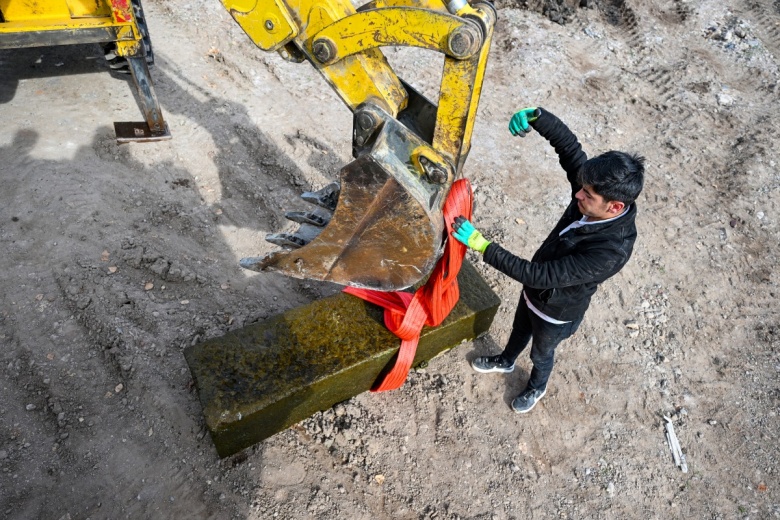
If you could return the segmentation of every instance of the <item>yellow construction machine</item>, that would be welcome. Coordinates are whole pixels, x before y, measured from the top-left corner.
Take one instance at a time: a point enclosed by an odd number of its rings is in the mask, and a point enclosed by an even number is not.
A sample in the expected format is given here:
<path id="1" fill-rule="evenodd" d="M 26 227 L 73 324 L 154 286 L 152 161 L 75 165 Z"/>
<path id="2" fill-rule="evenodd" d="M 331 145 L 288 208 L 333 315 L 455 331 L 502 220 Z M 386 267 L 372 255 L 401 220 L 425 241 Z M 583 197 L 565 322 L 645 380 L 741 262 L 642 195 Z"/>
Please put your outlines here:
<path id="1" fill-rule="evenodd" d="M 344 285 L 391 291 L 411 287 L 429 276 L 441 254 L 447 235 L 442 210 L 452 183 L 461 176 L 468 152 L 496 17 L 494 5 L 484 0 L 375 0 L 356 8 L 350 0 L 220 0 L 259 49 L 278 52 L 286 61 L 308 62 L 317 69 L 353 113 L 353 161 L 341 169 L 338 181 L 301 196 L 318 207 L 310 211 L 288 212 L 287 217 L 301 225 L 295 233 L 271 233 L 266 239 L 284 248 L 262 257 L 246 258 L 240 262 L 246 269 L 278 271 L 293 277 L 330 281 Z M 106 49 L 112 68 L 127 68 L 134 79 L 145 121 L 140 123 L 115 123 L 118 141 L 160 140 L 171 137 L 154 93 L 148 67 L 154 60 L 140 0 L 0 0 L 0 49 L 100 42 Z M 444 57 L 437 103 L 425 98 L 395 73 L 380 49 L 389 46 L 415 47 L 439 53 Z"/>
<path id="2" fill-rule="evenodd" d="M 352 149 L 355 159 L 340 171 L 339 180 L 317 191 L 304 193 L 302 198 L 318 207 L 312 211 L 289 212 L 286 217 L 301 224 L 297 232 L 269 234 L 267 240 L 284 248 L 262 257 L 244 258 L 240 264 L 251 270 L 275 270 L 297 278 L 321 280 L 391 292 L 413 286 L 430 274 L 440 256 L 447 233 L 441 211 L 452 183 L 460 177 L 468 153 L 496 15 L 492 3 L 477 0 L 470 4 L 465 0 L 376 0 L 356 8 L 350 0 L 220 0 L 259 49 L 278 52 L 286 61 L 307 61 L 319 71 L 353 113 Z M 431 102 L 396 75 L 379 48 L 388 46 L 409 46 L 441 53 L 444 58 L 438 102 Z"/>
<path id="3" fill-rule="evenodd" d="M 118 142 L 151 141 L 171 138 L 155 94 L 148 66 L 153 63 L 153 54 L 140 0 L 0 0 L 0 49 L 9 49 L 61 45 L 97 43 L 103 46 L 112 69 L 131 72 L 138 93 L 139 103 L 146 121 L 140 122 L 116 122 L 115 127 Z"/>

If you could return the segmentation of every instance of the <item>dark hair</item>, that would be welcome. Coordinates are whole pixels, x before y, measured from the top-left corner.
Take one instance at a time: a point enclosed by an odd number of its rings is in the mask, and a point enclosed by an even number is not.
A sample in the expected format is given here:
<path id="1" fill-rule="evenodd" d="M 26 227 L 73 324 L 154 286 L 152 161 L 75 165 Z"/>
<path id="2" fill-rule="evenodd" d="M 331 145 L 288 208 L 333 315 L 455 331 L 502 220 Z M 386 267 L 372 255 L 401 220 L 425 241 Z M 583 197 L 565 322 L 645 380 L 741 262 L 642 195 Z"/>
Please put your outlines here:
<path id="1" fill-rule="evenodd" d="M 615 151 L 609 151 L 586 161 L 580 171 L 577 179 L 581 185 L 591 186 L 595 192 L 608 201 L 621 201 L 627 206 L 634 202 L 643 188 L 645 158 L 639 155 Z"/>

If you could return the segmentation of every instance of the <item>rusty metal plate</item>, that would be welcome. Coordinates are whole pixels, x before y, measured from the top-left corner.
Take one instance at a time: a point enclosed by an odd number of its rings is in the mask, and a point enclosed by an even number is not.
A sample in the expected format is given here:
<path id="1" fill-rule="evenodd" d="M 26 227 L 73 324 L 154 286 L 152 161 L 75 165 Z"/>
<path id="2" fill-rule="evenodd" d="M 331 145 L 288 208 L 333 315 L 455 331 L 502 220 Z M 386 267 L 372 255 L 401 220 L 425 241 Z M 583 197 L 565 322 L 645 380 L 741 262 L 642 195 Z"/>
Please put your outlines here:
<path id="1" fill-rule="evenodd" d="M 172 137 L 167 124 L 162 132 L 153 132 L 146 122 L 114 122 L 114 126 L 116 135 L 117 142 L 121 143 L 134 142 L 148 142 L 168 140 Z"/>

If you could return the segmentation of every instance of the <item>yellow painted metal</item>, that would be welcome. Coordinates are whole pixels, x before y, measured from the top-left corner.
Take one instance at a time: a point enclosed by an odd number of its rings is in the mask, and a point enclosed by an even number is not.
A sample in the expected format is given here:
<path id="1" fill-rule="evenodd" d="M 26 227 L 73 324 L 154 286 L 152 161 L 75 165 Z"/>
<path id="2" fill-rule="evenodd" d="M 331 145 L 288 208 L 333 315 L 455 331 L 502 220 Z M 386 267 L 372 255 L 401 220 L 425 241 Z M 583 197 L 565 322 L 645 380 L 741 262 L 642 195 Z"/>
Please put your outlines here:
<path id="1" fill-rule="evenodd" d="M 253 41 L 263 49 L 278 50 L 285 59 L 308 58 L 355 114 L 353 133 L 353 162 L 341 169 L 339 200 L 329 224 L 314 238 L 299 239 L 300 248 L 242 260 L 243 267 L 255 270 L 275 270 L 295 277 L 334 281 L 341 284 L 395 291 L 415 284 L 429 274 L 440 252 L 444 227 L 442 207 L 453 181 L 462 175 L 462 168 L 471 146 L 471 139 L 496 16 L 492 5 L 478 0 L 473 4 L 435 0 L 375 0 L 356 9 L 351 0 L 222 0 Z M 414 90 L 413 86 L 398 79 L 380 49 L 386 46 L 410 46 L 444 54 L 444 61 L 438 106 Z M 294 36 L 273 38 L 261 29 L 269 11 L 288 12 L 298 33 Z M 399 235 L 408 242 L 392 243 Z M 387 229 L 400 229 L 403 233 L 388 233 Z M 411 239 L 410 228 L 418 233 Z M 459 10 L 452 14 L 447 7 Z"/>
<path id="2" fill-rule="evenodd" d="M 109 5 L 104 2 L 93 0 L 67 0 L 67 4 L 72 18 L 91 17 L 99 17 L 110 16 L 111 12 Z"/>
<path id="3" fill-rule="evenodd" d="M 111 10 L 108 3 L 102 0 L 0 0 L 0 9 L 6 22 L 41 21 L 64 21 L 79 18 L 110 18 Z"/>
<path id="4" fill-rule="evenodd" d="M 96 17 L 98 18 L 58 19 L 49 20 L 43 19 L 33 19 L 0 23 L 0 33 L 13 33 L 32 32 L 73 30 L 99 28 L 113 28 L 118 26 L 111 17 Z M 125 24 L 126 28 L 132 25 Z"/>
<path id="5" fill-rule="evenodd" d="M 376 0 L 361 6 L 358 10 L 361 11 L 371 9 L 375 9 L 391 7 L 410 7 L 433 10 L 436 11 L 448 12 L 445 4 L 440 0 Z"/>
<path id="6" fill-rule="evenodd" d="M 278 49 L 298 35 L 298 28 L 285 4 L 280 0 L 265 1 L 249 0 L 221 0 L 224 6 L 257 46 L 266 51 L 273 51 Z"/>
<path id="7" fill-rule="evenodd" d="M 317 38 L 327 38 L 334 42 L 335 46 L 333 61 L 370 49 L 385 46 L 407 46 L 423 48 L 448 54 L 448 42 L 450 35 L 464 28 L 472 28 L 467 21 L 459 17 L 445 13 L 423 9 L 406 7 L 389 7 L 387 8 L 366 10 L 333 23 L 318 33 Z"/>
<path id="8" fill-rule="evenodd" d="M 487 30 L 484 39 L 485 43 L 477 55 L 468 60 L 445 59 L 445 63 L 442 78 L 437 116 L 437 123 L 434 135 L 433 147 L 452 159 L 455 163 L 456 169 L 460 169 L 471 147 L 471 138 L 485 73 L 494 23 L 493 19 L 488 18 L 483 30 Z M 486 9 L 479 13 L 490 17 L 494 16 L 493 12 Z"/>
<path id="9" fill-rule="evenodd" d="M 366 49 L 374 49 L 384 46 L 412 46 L 441 52 L 446 56 L 441 82 L 435 129 L 432 147 L 447 159 L 459 172 L 471 147 L 471 137 L 485 72 L 495 20 L 495 12 L 487 6 L 477 9 L 468 4 L 459 11 L 469 14 L 467 19 L 433 10 L 397 6 L 401 0 L 382 0 L 393 2 L 396 7 L 366 9 L 364 5 L 358 13 L 332 23 L 314 36 L 314 41 L 325 40 L 332 42 L 331 62 L 353 55 L 358 55 Z M 477 33 L 481 33 L 483 43 L 477 53 L 466 59 L 453 59 L 449 45 L 450 37 L 457 32 L 476 27 L 476 18 L 481 22 Z M 418 161 L 413 162 L 419 168 Z"/>
<path id="10" fill-rule="evenodd" d="M 40 20 L 50 20 L 70 18 L 70 11 L 67 4 L 64 0 L 0 0 L 0 10 L 3 14 L 3 18 L 8 22 L 24 21 L 33 18 Z"/>
<path id="11" fill-rule="evenodd" d="M 358 10 L 362 10 L 391 7 L 411 7 L 448 12 L 447 2 L 440 0 L 375 0 L 361 6 Z M 473 15 L 480 16 L 477 9 L 475 9 L 465 1 L 464 4 L 455 14 L 459 16 Z"/>
<path id="12" fill-rule="evenodd" d="M 145 42 L 136 18 L 136 11 L 141 12 L 140 1 L 130 0 L 0 0 L 0 48 L 6 49 L 92 43 L 103 44 L 110 47 L 113 54 L 125 58 L 137 90 L 140 106 L 145 118 L 143 123 L 115 123 L 118 141 L 123 142 L 169 139 L 170 135 L 151 85 L 147 63 L 149 46 Z"/>
<path id="13" fill-rule="evenodd" d="M 470 16 L 474 16 L 482 18 L 485 14 L 485 12 L 481 10 L 476 9 L 466 2 L 464 4 L 461 8 L 457 10 L 456 14 L 463 17 Z"/>
<path id="14" fill-rule="evenodd" d="M 141 44 L 139 40 L 129 39 L 131 40 L 121 41 L 121 40 L 116 42 L 116 55 L 128 57 L 131 56 L 140 56 L 142 53 Z"/>
<path id="15" fill-rule="evenodd" d="M 322 64 L 315 56 L 312 47 L 312 36 L 334 22 L 356 13 L 355 8 L 349 0 L 290 0 L 283 4 L 278 0 L 258 0 L 256 5 L 251 5 L 255 0 L 221 0 L 225 6 L 251 39 L 261 48 L 278 49 L 283 45 L 292 41 L 311 61 L 351 110 L 370 99 L 388 112 L 395 115 L 406 106 L 406 93 L 400 81 L 390 67 L 382 53 L 377 50 L 369 50 L 357 56 L 352 56 L 331 65 Z M 283 23 L 280 33 L 285 32 L 284 28 L 288 15 L 293 25 L 292 33 L 297 32 L 293 37 L 279 37 L 275 40 L 276 35 L 264 31 L 269 14 L 275 15 Z"/>
<path id="16" fill-rule="evenodd" d="M 356 107 L 369 100 L 377 104 L 394 116 L 405 106 L 407 93 L 380 50 L 369 50 L 357 56 L 351 56 L 332 65 L 321 65 L 312 48 L 313 37 L 325 27 L 340 19 L 355 14 L 355 9 L 349 0 L 298 0 L 301 26 L 300 35 L 295 39 L 302 51 L 309 56 L 321 73 L 350 109 L 354 111 Z"/>
<path id="17" fill-rule="evenodd" d="M 27 33 L 45 33 L 51 31 L 74 31 L 96 29 L 112 29 L 120 40 L 140 40 L 140 35 L 135 25 L 129 0 L 0 0 L 0 10 L 4 22 L 0 23 L 0 34 Z"/>
<path id="18" fill-rule="evenodd" d="M 430 146 L 418 146 L 411 152 L 410 157 L 417 172 L 423 172 L 424 168 L 421 162 L 421 158 L 427 159 L 429 161 L 434 164 L 445 165 L 449 162 L 447 158 Z M 450 174 L 454 172 L 446 171 L 448 177 L 445 182 L 450 185 L 454 180 Z"/>
<path id="19" fill-rule="evenodd" d="M 445 155 L 458 162 L 458 150 L 468 150 L 469 136 L 455 136 L 459 132 L 471 130 L 465 119 L 473 116 L 476 107 L 470 108 L 471 100 L 479 100 L 470 89 L 475 86 L 480 89 L 490 40 L 494 15 L 486 9 L 477 9 L 466 3 L 457 16 L 448 13 L 442 0 L 375 0 L 356 10 L 350 0 L 220 0 L 256 45 L 265 50 L 285 50 L 281 47 L 293 42 L 319 71 L 352 111 L 368 100 L 395 116 L 406 107 L 407 93 L 379 49 L 383 46 L 414 46 L 452 55 L 449 38 L 459 30 L 479 35 L 474 23 L 463 17 L 480 18 L 490 31 L 482 40 L 488 44 L 473 49 L 478 55 L 469 57 L 471 50 L 458 58 L 469 63 L 446 65 L 442 88 L 452 96 L 461 95 L 461 100 L 448 100 L 437 124 L 437 134 Z"/>

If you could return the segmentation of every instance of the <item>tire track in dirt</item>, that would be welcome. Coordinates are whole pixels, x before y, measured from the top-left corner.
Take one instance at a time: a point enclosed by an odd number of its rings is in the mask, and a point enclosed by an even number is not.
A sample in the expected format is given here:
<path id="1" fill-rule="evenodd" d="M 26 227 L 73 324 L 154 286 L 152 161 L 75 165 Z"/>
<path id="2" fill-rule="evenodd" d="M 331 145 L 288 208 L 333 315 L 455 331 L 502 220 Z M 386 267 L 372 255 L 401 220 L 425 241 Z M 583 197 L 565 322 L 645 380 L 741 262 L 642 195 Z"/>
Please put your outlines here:
<path id="1" fill-rule="evenodd" d="M 674 160 L 657 159 L 648 149 L 648 160 L 663 162 L 666 174 L 672 177 L 702 175 L 717 161 L 711 154 L 704 161 L 696 152 L 701 144 L 687 141 L 688 132 L 681 131 L 693 122 L 704 119 L 703 132 L 717 132 L 717 128 L 725 124 L 701 97 L 709 95 L 710 85 L 707 79 L 718 75 L 711 70 L 713 59 L 699 49 L 687 49 L 672 45 L 677 31 L 693 32 L 695 28 L 691 27 L 695 13 L 689 5 L 679 0 L 641 10 L 653 16 L 642 19 L 633 5 L 623 0 L 609 0 L 598 5 L 600 15 L 605 24 L 603 37 L 594 33 L 586 14 L 575 18 L 572 23 L 578 33 L 588 35 L 581 48 L 568 53 L 574 62 L 595 59 L 605 52 L 605 40 L 616 47 L 608 49 L 621 57 L 612 71 L 600 72 L 601 65 L 593 66 L 597 72 L 588 75 L 583 79 L 586 95 L 580 87 L 562 86 L 561 96 L 567 99 L 581 99 L 587 103 L 594 103 L 609 107 L 625 107 L 635 113 L 642 114 L 647 128 L 664 137 L 667 150 L 660 149 L 655 152 Z M 669 184 L 668 190 L 672 190 L 672 183 L 661 178 L 657 182 Z"/>
<path id="2" fill-rule="evenodd" d="M 752 73 L 746 67 L 740 79 L 725 78 L 716 67 L 716 56 L 708 53 L 707 49 L 684 49 L 669 45 L 654 45 L 647 39 L 650 35 L 641 28 L 648 23 L 641 20 L 624 0 L 616 0 L 604 13 L 611 25 L 624 34 L 624 41 L 635 53 L 636 61 L 628 62 L 624 70 L 631 75 L 632 80 L 641 81 L 653 91 L 644 98 L 654 100 L 643 105 L 649 110 L 648 120 L 654 122 L 662 133 L 669 136 L 667 143 L 675 160 L 667 162 L 667 172 L 674 176 L 683 175 L 701 178 L 701 197 L 713 186 L 718 186 L 707 197 L 714 197 L 723 202 L 718 213 L 736 215 L 745 214 L 736 197 L 742 199 L 754 196 L 755 187 L 750 185 L 748 169 L 767 154 L 761 143 L 777 141 L 776 131 L 759 114 L 748 114 L 744 121 L 732 116 L 728 106 L 718 107 L 710 100 L 687 95 L 689 91 L 712 97 L 710 78 L 723 78 L 725 82 L 734 81 L 742 89 L 768 93 L 767 102 L 777 89 L 776 83 L 768 85 L 765 77 Z M 742 230 L 740 223 L 735 223 L 736 229 L 729 230 L 730 241 L 744 251 L 751 250 L 752 260 L 737 259 L 727 250 L 710 261 L 717 272 L 736 262 L 741 265 L 734 275 L 755 286 L 758 294 L 769 294 L 772 258 L 767 231 L 756 225 Z M 776 311 L 765 311 L 776 306 L 773 297 L 753 295 L 739 302 L 736 318 L 751 322 L 768 318 L 776 320 Z M 692 32 L 698 29 L 690 26 L 696 13 L 680 0 L 675 0 L 671 6 L 654 13 L 670 32 L 667 39 L 678 26 Z M 707 153 L 701 154 L 703 144 L 681 137 L 680 129 L 698 121 L 699 139 L 708 141 Z M 766 16 L 768 27 L 766 33 L 776 47 L 779 32 L 770 16 Z M 747 133 L 746 137 L 735 145 L 729 142 L 729 137 Z M 592 43 L 584 52 L 589 53 Z M 614 97 L 608 102 L 615 103 Z"/>
<path id="3" fill-rule="evenodd" d="M 680 97 L 690 73 L 689 66 L 693 62 L 690 50 L 670 45 L 667 40 L 671 40 L 671 35 L 658 45 L 648 44 L 648 38 L 656 35 L 647 31 L 642 27 L 650 25 L 650 21 L 640 20 L 634 9 L 623 0 L 610 0 L 611 7 L 604 10 L 611 25 L 626 34 L 626 41 L 629 47 L 634 50 L 638 59 L 634 65 L 626 71 L 636 79 L 649 85 L 656 94 L 648 97 L 660 100 L 648 105 L 662 115 L 662 121 L 674 124 L 684 124 L 696 116 L 705 116 L 712 123 L 716 123 L 716 119 L 707 111 L 694 111 L 689 102 Z M 689 24 L 694 12 L 691 7 L 679 0 L 674 0 L 669 8 L 657 7 L 656 17 L 668 31 L 676 30 L 695 31 Z"/>
<path id="4" fill-rule="evenodd" d="M 613 27 L 618 34 L 612 39 L 624 42 L 630 55 L 619 70 L 598 71 L 599 65 L 588 66 L 588 61 L 598 57 L 604 46 L 598 35 L 594 35 L 585 14 L 576 15 L 569 24 L 577 33 L 589 35 L 589 39 L 581 40 L 582 45 L 575 50 L 566 50 L 572 61 L 585 73 L 582 82 L 587 93 L 586 101 L 631 106 L 646 107 L 650 120 L 666 127 L 685 124 L 693 118 L 704 116 L 712 126 L 720 124 L 715 115 L 691 102 L 688 91 L 696 88 L 696 83 L 690 83 L 691 63 L 709 62 L 705 59 L 697 59 L 696 50 L 689 50 L 667 44 L 676 30 L 695 31 L 690 25 L 695 11 L 686 3 L 681 0 L 675 0 L 663 6 L 652 6 L 651 11 L 662 27 L 673 34 L 660 43 L 652 39 L 658 35 L 651 27 L 653 19 L 641 20 L 635 9 L 626 0 L 611 0 L 598 4 L 599 13 L 608 27 Z M 561 85 L 561 95 L 573 99 L 583 98 L 583 88 L 566 85 Z M 531 8 L 541 11 L 542 1 L 528 3 Z M 651 94 L 642 95 L 645 86 L 649 87 Z"/>
<path id="5" fill-rule="evenodd" d="M 621 88 L 619 94 L 613 86 L 622 85 L 619 70 L 611 69 L 604 70 L 599 63 L 593 63 L 593 57 L 598 57 L 603 51 L 603 42 L 596 38 L 591 36 L 588 25 L 582 17 L 578 16 L 572 20 L 571 25 L 581 34 L 589 35 L 587 39 L 582 40 L 585 44 L 575 50 L 567 48 L 566 53 L 578 69 L 583 71 L 580 88 L 575 93 L 575 89 L 568 85 L 562 86 L 563 96 L 572 99 L 587 97 L 588 102 L 609 103 L 614 101 L 616 94 L 622 97 L 625 90 Z"/>
<path id="6" fill-rule="evenodd" d="M 0 392 L 1 403 L 21 403 L 27 405 L 21 411 L 3 410 L 0 425 L 1 438 L 11 440 L 1 443 L 6 455 L 4 469 L 13 471 L 21 480 L 34 483 L 22 491 L 9 496 L 6 505 L 22 508 L 14 518 L 47 518 L 51 511 L 74 511 L 95 506 L 90 498 L 94 489 L 83 483 L 93 473 L 96 455 L 92 446 L 94 432 L 112 411 L 112 404 L 117 398 L 109 400 L 105 397 L 96 403 L 90 404 L 90 395 L 102 395 L 106 389 L 111 388 L 111 397 L 118 378 L 99 356 L 83 355 L 76 346 L 84 330 L 68 318 L 49 327 L 46 322 L 35 323 L 24 343 L 13 341 L 2 360 L 2 379 L 7 383 Z M 45 312 L 46 316 L 66 316 L 70 314 L 69 302 L 53 297 Z M 55 502 L 50 491 L 67 485 L 74 492 L 68 499 Z M 83 477 L 78 483 L 64 482 L 63 475 L 72 470 Z M 36 466 L 28 464 L 32 452 L 39 452 L 43 461 Z M 4 431 L 3 424 L 15 425 L 9 432 Z M 29 344 L 35 345 L 34 349 L 25 348 Z"/>
<path id="7" fill-rule="evenodd" d="M 120 379 L 125 380 L 130 376 L 131 358 L 122 356 L 121 352 L 127 352 L 129 347 L 121 336 L 120 328 L 109 326 L 100 319 L 96 306 L 106 308 L 105 303 L 96 301 L 93 294 L 85 288 L 84 284 L 75 278 L 66 279 L 62 278 L 60 282 L 60 288 L 64 299 L 69 309 L 79 324 L 87 330 L 94 346 L 104 364 L 106 369 Z"/>
<path id="8" fill-rule="evenodd" d="M 780 1 L 776 0 L 752 0 L 747 3 L 748 9 L 740 14 L 750 20 L 758 30 L 758 34 L 765 47 L 773 54 L 776 59 L 780 59 Z"/>
<path id="9" fill-rule="evenodd" d="M 606 13 L 633 52 L 635 60 L 626 60 L 624 71 L 630 75 L 632 81 L 640 82 L 650 89 L 650 94 L 640 94 L 646 89 L 640 86 L 633 90 L 639 93 L 638 110 L 646 106 L 648 123 L 655 126 L 656 132 L 665 137 L 666 155 L 669 160 L 663 160 L 666 172 L 670 179 L 681 176 L 694 177 L 701 188 L 686 194 L 678 193 L 678 201 L 690 196 L 711 198 L 706 192 L 712 185 L 713 179 L 732 159 L 729 150 L 733 140 L 750 128 L 763 125 L 758 121 L 760 110 L 752 113 L 738 113 L 728 104 L 721 85 L 739 85 L 739 89 L 767 90 L 761 78 L 747 70 L 738 77 L 731 77 L 719 62 L 720 55 L 711 49 L 710 41 L 702 38 L 702 44 L 686 48 L 673 44 L 684 35 L 700 32 L 701 19 L 693 8 L 680 0 L 643 10 L 649 12 L 654 18 L 642 21 L 626 0 L 612 0 L 613 8 Z M 673 181 L 669 181 L 669 190 L 676 189 Z M 691 125 L 695 125 L 696 131 L 690 132 Z"/>
<path id="10" fill-rule="evenodd" d="M 735 11 L 741 16 L 751 21 L 756 35 L 765 49 L 773 55 L 775 62 L 780 61 L 780 0 L 753 0 L 748 2 L 747 9 Z M 740 81 L 742 91 L 749 88 L 758 92 L 765 92 L 767 103 L 774 103 L 780 95 L 780 82 L 776 77 L 768 77 L 762 74 L 757 74 L 754 68 L 746 70 Z"/>
<path id="11" fill-rule="evenodd" d="M 724 229 L 721 233 L 727 234 L 743 253 L 735 262 L 735 275 L 756 289 L 747 297 L 737 296 L 738 317 L 751 319 L 774 315 L 777 320 L 777 302 L 772 290 L 772 280 L 777 260 L 771 224 L 762 225 L 761 218 L 755 218 L 759 208 L 764 207 L 770 214 L 775 204 L 768 193 L 780 189 L 778 185 L 757 186 L 755 179 L 756 171 L 770 166 L 765 164 L 773 151 L 768 148 L 768 143 L 778 142 L 780 134 L 770 117 L 762 116 L 751 122 L 750 128 L 730 148 L 729 161 L 713 172 L 713 179 L 723 203 L 723 211 L 730 215 L 728 230 Z M 756 207 L 755 202 L 765 198 L 769 200 Z"/>

